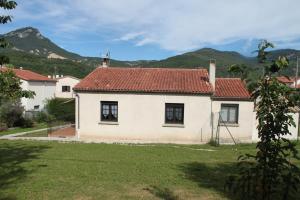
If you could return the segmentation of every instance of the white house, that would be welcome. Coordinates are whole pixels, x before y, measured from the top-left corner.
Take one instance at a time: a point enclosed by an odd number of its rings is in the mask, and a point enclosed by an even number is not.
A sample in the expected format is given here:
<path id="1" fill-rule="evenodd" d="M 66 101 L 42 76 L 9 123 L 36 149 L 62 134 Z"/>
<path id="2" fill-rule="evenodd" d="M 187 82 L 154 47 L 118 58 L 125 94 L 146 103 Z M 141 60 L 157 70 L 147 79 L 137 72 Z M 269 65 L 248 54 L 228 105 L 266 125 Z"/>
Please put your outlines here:
<path id="1" fill-rule="evenodd" d="M 207 142 L 213 137 L 219 136 L 221 142 L 251 142 L 257 139 L 254 105 L 249 93 L 241 80 L 236 78 L 215 78 L 216 65 L 211 62 L 209 72 L 205 69 L 178 69 L 156 68 L 115 68 L 105 65 L 96 69 L 74 87 L 76 99 L 76 136 L 83 140 L 96 141 L 155 143 L 200 143 Z M 297 129 L 292 129 L 294 138 L 297 138 Z"/>
<path id="2" fill-rule="evenodd" d="M 12 69 L 18 78 L 19 77 L 21 80 L 21 86 L 23 90 L 27 90 L 34 91 L 35 95 L 33 99 L 22 98 L 21 101 L 25 109 L 25 111 L 38 111 L 44 108 L 47 99 L 50 99 L 54 97 L 56 86 L 56 80 L 51 79 L 47 77 L 34 72 L 29 70 L 25 70 L 21 68 L 19 69 Z M 7 68 L 3 67 L 2 66 L 1 71 L 7 70 Z"/>
<path id="3" fill-rule="evenodd" d="M 55 96 L 59 98 L 75 98 L 74 96 L 73 87 L 80 82 L 80 79 L 79 79 L 75 77 L 69 76 L 65 76 L 56 79 L 57 81 L 56 87 Z"/>

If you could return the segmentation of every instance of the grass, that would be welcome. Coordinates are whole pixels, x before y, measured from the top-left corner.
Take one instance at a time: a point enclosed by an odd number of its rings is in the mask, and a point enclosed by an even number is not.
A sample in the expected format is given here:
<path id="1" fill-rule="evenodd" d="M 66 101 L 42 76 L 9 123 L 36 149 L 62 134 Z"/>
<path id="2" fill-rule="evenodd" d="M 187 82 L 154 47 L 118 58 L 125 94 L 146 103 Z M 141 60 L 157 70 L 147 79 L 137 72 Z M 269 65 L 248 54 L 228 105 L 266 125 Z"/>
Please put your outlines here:
<path id="1" fill-rule="evenodd" d="M 47 128 L 47 124 L 43 123 L 38 123 L 40 124 L 36 124 L 34 127 L 30 128 L 23 128 L 19 127 L 12 129 L 0 132 L 0 136 L 2 136 L 6 135 L 19 133 L 24 132 L 36 130 L 40 129 Z"/>
<path id="2" fill-rule="evenodd" d="M 254 145 L 229 146 L 213 147 L 206 145 L 181 146 L 177 145 L 133 145 L 99 144 L 67 143 L 27 141 L 9 141 L 1 140 L 0 145 L 0 199 L 76 199 L 80 200 L 105 199 L 167 199 L 171 200 L 178 199 L 228 199 L 223 190 L 224 183 L 228 175 L 234 171 L 237 157 L 242 153 L 254 152 Z M 202 151 L 201 149 L 212 149 L 217 151 Z"/>

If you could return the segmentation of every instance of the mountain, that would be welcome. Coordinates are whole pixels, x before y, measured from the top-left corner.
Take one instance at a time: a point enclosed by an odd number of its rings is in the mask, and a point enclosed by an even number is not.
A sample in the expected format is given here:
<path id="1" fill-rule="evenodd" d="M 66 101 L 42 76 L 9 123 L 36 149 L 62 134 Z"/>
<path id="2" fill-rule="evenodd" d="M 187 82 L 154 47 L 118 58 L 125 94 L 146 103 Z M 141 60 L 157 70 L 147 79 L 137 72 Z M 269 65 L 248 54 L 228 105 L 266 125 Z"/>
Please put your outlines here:
<path id="1" fill-rule="evenodd" d="M 223 76 L 227 75 L 227 67 L 233 64 L 245 64 L 249 66 L 255 66 L 255 59 L 253 58 L 246 57 L 236 52 L 228 51 L 219 51 L 214 49 L 208 48 L 204 48 L 199 50 L 171 57 L 163 60 L 144 63 L 141 64 L 146 67 L 150 66 L 155 67 L 172 67 L 197 68 L 195 67 L 208 68 L 209 60 L 216 60 L 218 68 L 217 72 L 219 76 Z"/>
<path id="2" fill-rule="evenodd" d="M 54 74 L 55 73 L 75 76 L 79 78 L 82 78 L 92 71 L 96 67 L 101 63 L 101 59 L 93 57 L 84 57 L 74 53 L 65 50 L 54 43 L 52 41 L 41 34 L 38 29 L 31 27 L 26 27 L 8 33 L 0 36 L 5 38 L 10 44 L 10 47 L 6 49 L 0 51 L 0 53 L 9 56 L 11 64 L 15 66 L 21 66 L 25 69 L 29 69 L 40 73 L 46 75 Z M 125 62 L 119 61 L 111 60 L 112 65 L 131 66 Z"/>
<path id="3" fill-rule="evenodd" d="M 73 53 L 71 53 L 61 48 L 55 44 L 50 40 L 42 35 L 37 28 L 27 27 L 26 28 L 22 28 L 15 31 L 10 32 L 4 35 L 7 41 L 13 45 L 12 49 L 18 51 L 27 52 L 32 54 L 49 58 L 68 59 L 80 59 L 81 56 L 77 54 Z"/>
<path id="4" fill-rule="evenodd" d="M 31 27 L 25 27 L 0 36 L 4 37 L 11 45 L 10 49 L 1 50 L 0 53 L 4 54 L 9 56 L 11 64 L 17 66 L 21 66 L 26 69 L 30 69 L 45 75 L 57 73 L 60 74 L 76 76 L 76 77 L 81 78 L 85 76 L 101 63 L 101 59 L 94 57 L 85 57 L 68 51 L 60 47 L 41 34 L 38 29 Z M 253 57 L 246 57 L 234 51 L 220 51 L 209 48 L 204 48 L 199 50 L 182 54 L 161 60 L 157 60 L 125 61 L 111 60 L 111 66 L 126 67 L 171 67 L 176 68 L 180 67 L 187 68 L 194 68 L 201 67 L 208 68 L 209 61 L 212 59 L 216 60 L 218 69 L 217 72 L 217 76 L 228 76 L 227 67 L 233 64 L 244 64 L 255 69 L 257 65 L 256 59 Z M 270 54 L 271 59 L 279 56 L 280 55 L 289 55 L 292 60 L 295 60 L 296 56 L 300 56 L 300 51 L 291 49 L 274 50 Z M 289 75 L 294 73 L 294 68 L 290 68 L 285 72 Z M 295 62 L 290 63 L 295 67 Z"/>

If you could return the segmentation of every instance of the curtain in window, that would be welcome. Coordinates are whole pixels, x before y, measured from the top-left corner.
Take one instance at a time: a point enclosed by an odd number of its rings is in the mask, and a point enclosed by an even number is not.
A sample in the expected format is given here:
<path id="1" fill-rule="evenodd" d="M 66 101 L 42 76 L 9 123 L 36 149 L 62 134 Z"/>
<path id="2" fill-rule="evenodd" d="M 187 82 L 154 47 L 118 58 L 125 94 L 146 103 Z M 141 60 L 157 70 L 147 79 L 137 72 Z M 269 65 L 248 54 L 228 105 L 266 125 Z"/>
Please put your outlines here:
<path id="1" fill-rule="evenodd" d="M 182 108 L 175 108 L 175 117 L 177 121 L 182 121 Z"/>
<path id="2" fill-rule="evenodd" d="M 228 116 L 227 118 L 228 114 L 227 116 L 228 112 L 228 108 L 226 107 L 222 107 L 220 115 L 221 115 L 221 122 L 227 122 L 228 120 Z"/>
<path id="3" fill-rule="evenodd" d="M 169 107 L 167 107 L 166 110 L 166 114 L 167 120 L 172 121 L 173 119 L 173 108 Z"/>
<path id="4" fill-rule="evenodd" d="M 117 113 L 118 115 L 117 110 L 117 105 L 111 105 L 111 112 L 113 117 L 116 118 L 117 118 Z"/>
<path id="5" fill-rule="evenodd" d="M 236 122 L 236 116 L 237 112 L 236 114 L 236 108 L 235 107 L 231 107 L 229 110 L 229 117 L 228 121 L 230 122 L 234 122 L 232 123 Z"/>
<path id="6" fill-rule="evenodd" d="M 102 113 L 104 118 L 108 118 L 109 112 L 109 105 L 103 105 L 102 109 Z"/>

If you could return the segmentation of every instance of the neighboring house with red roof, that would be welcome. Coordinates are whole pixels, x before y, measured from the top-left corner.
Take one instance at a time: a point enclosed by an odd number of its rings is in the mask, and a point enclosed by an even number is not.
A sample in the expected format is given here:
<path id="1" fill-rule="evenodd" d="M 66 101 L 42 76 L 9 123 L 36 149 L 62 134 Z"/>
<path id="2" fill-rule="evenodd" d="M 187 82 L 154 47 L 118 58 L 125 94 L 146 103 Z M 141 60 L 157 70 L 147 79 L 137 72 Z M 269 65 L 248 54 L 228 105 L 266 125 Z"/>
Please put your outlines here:
<path id="1" fill-rule="evenodd" d="M 284 84 L 290 85 L 294 84 L 295 80 L 295 78 L 294 77 L 282 76 L 278 76 L 280 77 L 276 77 L 278 81 Z"/>
<path id="2" fill-rule="evenodd" d="M 296 82 L 296 78 L 294 77 L 282 76 L 278 76 L 280 77 L 276 77 L 278 81 L 291 87 L 295 87 L 295 83 L 298 83 L 297 84 L 297 88 L 300 88 L 300 78 L 297 78 L 297 82 Z"/>
<path id="3" fill-rule="evenodd" d="M 166 143 L 198 143 L 207 142 L 218 134 L 222 142 L 232 142 L 230 134 L 239 142 L 250 141 L 256 138 L 254 129 L 255 119 L 254 104 L 243 82 L 237 78 L 215 78 L 216 65 L 211 62 L 209 72 L 205 69 L 179 69 L 157 68 L 121 68 L 109 67 L 104 63 L 103 67 L 98 67 L 81 81 L 74 88 L 76 99 L 76 131 L 77 137 L 83 140 L 117 142 Z"/>
<path id="4" fill-rule="evenodd" d="M 27 90 L 34 91 L 35 95 L 33 99 L 22 98 L 21 101 L 26 111 L 39 111 L 43 109 L 45 105 L 47 99 L 49 99 L 53 98 L 55 94 L 56 84 L 56 80 L 47 77 L 29 70 L 25 70 L 21 68 L 17 69 L 15 68 L 11 68 L 18 78 L 19 77 L 21 80 L 21 86 L 23 90 Z M 9 69 L 5 67 L 1 67 L 0 71 L 5 71 Z"/>

